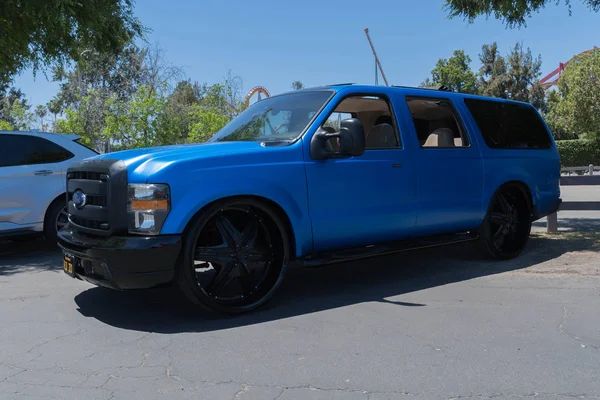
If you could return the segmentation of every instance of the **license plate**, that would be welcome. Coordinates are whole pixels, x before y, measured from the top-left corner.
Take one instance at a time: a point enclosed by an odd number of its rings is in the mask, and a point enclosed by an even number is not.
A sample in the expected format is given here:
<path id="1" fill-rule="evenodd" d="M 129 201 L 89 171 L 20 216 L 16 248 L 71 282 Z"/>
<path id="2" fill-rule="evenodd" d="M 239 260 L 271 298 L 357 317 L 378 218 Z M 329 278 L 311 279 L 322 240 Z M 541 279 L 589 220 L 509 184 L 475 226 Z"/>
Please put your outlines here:
<path id="1" fill-rule="evenodd" d="M 72 277 L 75 277 L 74 259 L 70 256 L 65 254 L 63 258 L 63 271 L 67 274 Z"/>

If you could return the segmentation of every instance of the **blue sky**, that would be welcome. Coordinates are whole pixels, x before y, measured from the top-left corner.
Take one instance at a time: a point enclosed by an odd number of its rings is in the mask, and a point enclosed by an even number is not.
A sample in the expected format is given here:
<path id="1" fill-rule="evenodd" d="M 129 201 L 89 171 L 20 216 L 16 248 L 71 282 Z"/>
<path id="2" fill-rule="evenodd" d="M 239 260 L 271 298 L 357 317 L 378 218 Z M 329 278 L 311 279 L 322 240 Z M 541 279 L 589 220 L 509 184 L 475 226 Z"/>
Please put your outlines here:
<path id="1" fill-rule="evenodd" d="M 368 28 L 384 70 L 390 84 L 415 86 L 427 77 L 439 57 L 450 57 L 454 49 L 463 49 L 472 57 L 474 70 L 479 68 L 478 54 L 483 44 L 497 41 L 503 55 L 518 41 L 531 48 L 534 55 L 542 54 L 543 76 L 577 53 L 600 45 L 600 14 L 592 13 L 578 1 L 572 1 L 572 16 L 569 16 L 567 7 L 551 1 L 548 7 L 528 20 L 528 27 L 508 30 L 499 20 L 481 18 L 471 25 L 459 18 L 449 20 L 442 8 L 443 0 L 318 1 L 314 0 L 290 1 L 261 0 L 249 1 L 136 0 L 136 14 L 152 32 L 147 36 L 150 43 L 157 43 L 165 50 L 167 61 L 183 66 L 187 77 L 200 82 L 214 83 L 222 80 L 229 70 L 243 79 L 245 92 L 257 85 L 263 85 L 273 94 L 290 90 L 292 81 L 299 80 L 307 86 L 344 82 L 374 84 L 374 60 L 363 29 Z M 56 83 L 48 82 L 41 72 L 35 79 L 29 70 L 15 80 L 15 84 L 24 91 L 31 104 L 47 103 L 59 88 Z"/>

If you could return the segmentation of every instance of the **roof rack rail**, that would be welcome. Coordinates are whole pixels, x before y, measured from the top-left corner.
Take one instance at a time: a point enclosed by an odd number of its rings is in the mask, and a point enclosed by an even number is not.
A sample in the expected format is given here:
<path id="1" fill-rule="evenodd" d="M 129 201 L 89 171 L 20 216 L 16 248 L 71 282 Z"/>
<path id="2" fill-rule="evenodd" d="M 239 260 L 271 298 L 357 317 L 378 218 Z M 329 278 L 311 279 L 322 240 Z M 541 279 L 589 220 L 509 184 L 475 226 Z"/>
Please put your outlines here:
<path id="1" fill-rule="evenodd" d="M 443 85 L 435 85 L 433 86 L 423 87 L 423 89 L 433 90 L 440 91 L 450 91 L 450 90 L 447 86 Z"/>
<path id="2" fill-rule="evenodd" d="M 444 91 L 450 92 L 451 91 L 447 86 L 441 85 L 422 87 L 407 86 L 399 85 L 392 85 L 392 87 L 402 88 L 421 89 L 427 90 Z"/>
<path id="3" fill-rule="evenodd" d="M 346 83 L 340 83 L 325 85 L 328 86 L 339 86 L 352 85 L 356 84 L 353 82 L 350 82 Z"/>

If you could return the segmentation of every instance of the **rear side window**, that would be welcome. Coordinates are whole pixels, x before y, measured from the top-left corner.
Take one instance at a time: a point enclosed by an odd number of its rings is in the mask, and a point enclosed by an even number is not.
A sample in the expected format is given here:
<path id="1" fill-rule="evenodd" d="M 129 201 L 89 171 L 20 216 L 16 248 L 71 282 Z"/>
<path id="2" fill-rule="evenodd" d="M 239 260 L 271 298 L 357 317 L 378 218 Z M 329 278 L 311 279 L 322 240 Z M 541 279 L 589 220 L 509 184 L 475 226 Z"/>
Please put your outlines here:
<path id="1" fill-rule="evenodd" d="M 71 158 L 74 156 L 71 152 L 56 144 L 43 138 L 32 136 L 9 134 L 4 135 L 0 135 L 0 167 L 40 164 L 57 163 Z"/>
<path id="2" fill-rule="evenodd" d="M 81 142 L 81 138 L 77 138 L 79 139 L 75 139 L 74 142 L 83 147 L 95 153 L 96 154 L 100 154 L 96 150 L 88 146 Z"/>
<path id="3" fill-rule="evenodd" d="M 464 101 L 476 122 L 486 143 L 490 148 L 501 149 L 549 149 L 552 145 L 548 131 L 536 110 L 532 107 L 521 104 L 477 99 L 465 99 Z"/>

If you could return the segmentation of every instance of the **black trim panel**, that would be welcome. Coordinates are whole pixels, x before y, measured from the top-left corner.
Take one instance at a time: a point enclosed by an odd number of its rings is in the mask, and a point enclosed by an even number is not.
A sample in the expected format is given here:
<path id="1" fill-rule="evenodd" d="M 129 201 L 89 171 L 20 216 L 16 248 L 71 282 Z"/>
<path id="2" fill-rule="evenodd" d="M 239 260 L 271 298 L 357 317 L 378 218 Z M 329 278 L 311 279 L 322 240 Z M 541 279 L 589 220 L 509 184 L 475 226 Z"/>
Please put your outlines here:
<path id="1" fill-rule="evenodd" d="M 91 158 L 76 163 L 70 166 L 67 171 L 67 192 L 68 210 L 71 222 L 77 225 L 77 229 L 83 233 L 107 237 L 113 235 L 126 235 L 128 228 L 127 200 L 128 180 L 126 164 L 121 160 L 100 158 L 102 159 Z M 92 204 L 87 204 L 81 209 L 75 208 L 72 201 L 72 195 L 76 189 L 80 189 L 85 193 L 92 196 L 90 200 Z"/>
<path id="2" fill-rule="evenodd" d="M 87 281 L 96 285 L 119 290 L 144 289 L 170 283 L 174 279 L 176 264 L 181 250 L 182 240 L 181 235 L 169 235 L 149 237 L 121 236 L 99 237 L 93 237 L 77 233 L 72 226 L 68 225 L 58 233 L 58 244 L 65 254 L 72 258 L 76 277 Z"/>
<path id="3" fill-rule="evenodd" d="M 467 232 L 468 233 L 445 234 L 385 243 L 376 244 L 368 246 L 343 249 L 336 251 L 313 255 L 299 260 L 307 267 L 313 267 L 343 262 L 348 262 L 368 258 L 393 254 L 401 252 L 460 243 L 476 240 L 478 235 Z"/>

